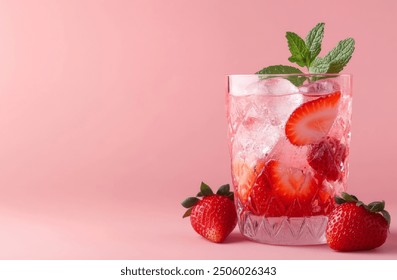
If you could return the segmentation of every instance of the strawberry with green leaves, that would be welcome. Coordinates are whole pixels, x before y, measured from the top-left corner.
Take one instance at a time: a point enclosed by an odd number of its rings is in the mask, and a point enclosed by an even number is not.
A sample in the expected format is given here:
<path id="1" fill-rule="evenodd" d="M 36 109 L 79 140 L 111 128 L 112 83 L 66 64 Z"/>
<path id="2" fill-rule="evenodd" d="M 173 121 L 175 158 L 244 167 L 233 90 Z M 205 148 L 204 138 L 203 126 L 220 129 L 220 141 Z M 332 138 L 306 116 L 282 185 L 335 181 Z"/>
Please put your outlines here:
<path id="1" fill-rule="evenodd" d="M 230 187 L 228 184 L 220 187 L 215 195 L 210 187 L 206 184 L 202 182 L 200 188 L 200 192 L 194 197 L 189 197 L 182 202 L 182 206 L 188 209 L 183 216 L 183 218 L 190 216 L 191 225 L 196 232 L 210 241 L 217 243 L 223 242 L 236 226 L 237 222 L 237 214 L 235 209 L 233 192 L 230 192 Z"/>
<path id="2" fill-rule="evenodd" d="M 391 220 L 390 215 L 385 209 L 385 201 L 379 201 L 373 202 L 366 205 L 357 199 L 354 195 L 350 195 L 342 192 L 341 197 L 335 197 L 335 201 L 339 205 L 330 213 L 326 231 L 327 242 L 330 248 L 339 251 L 349 251 L 368 250 L 376 248 L 384 244 L 387 237 Z"/>

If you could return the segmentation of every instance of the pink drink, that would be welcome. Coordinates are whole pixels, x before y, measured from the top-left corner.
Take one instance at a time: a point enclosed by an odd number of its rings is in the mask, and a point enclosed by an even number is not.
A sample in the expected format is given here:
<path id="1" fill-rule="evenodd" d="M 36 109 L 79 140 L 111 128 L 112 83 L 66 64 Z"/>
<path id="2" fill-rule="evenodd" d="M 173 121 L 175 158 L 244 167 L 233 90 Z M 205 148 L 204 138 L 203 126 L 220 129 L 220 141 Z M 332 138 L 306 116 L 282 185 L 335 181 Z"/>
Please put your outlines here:
<path id="1" fill-rule="evenodd" d="M 325 228 L 328 215 L 334 206 L 334 195 L 346 190 L 348 171 L 348 160 L 350 136 L 351 104 L 351 80 L 349 75 L 321 76 L 320 80 L 315 75 L 299 76 L 293 75 L 271 78 L 259 75 L 230 75 L 228 79 L 228 88 L 227 101 L 230 147 L 232 162 L 232 173 L 240 231 L 250 239 L 260 242 L 274 244 L 318 244 L 325 243 Z M 296 82 L 297 78 L 306 80 L 299 88 L 288 80 Z"/>

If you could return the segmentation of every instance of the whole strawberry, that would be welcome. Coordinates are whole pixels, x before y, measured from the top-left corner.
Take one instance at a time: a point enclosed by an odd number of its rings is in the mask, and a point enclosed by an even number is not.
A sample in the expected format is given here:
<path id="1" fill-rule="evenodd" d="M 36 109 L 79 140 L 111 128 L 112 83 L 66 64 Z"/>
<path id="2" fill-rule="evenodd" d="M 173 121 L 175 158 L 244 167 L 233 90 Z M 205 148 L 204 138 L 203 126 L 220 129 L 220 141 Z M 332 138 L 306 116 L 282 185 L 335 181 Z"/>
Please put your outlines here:
<path id="1" fill-rule="evenodd" d="M 339 205 L 330 213 L 326 231 L 326 236 L 329 247 L 338 251 L 349 251 L 368 250 L 376 248 L 382 245 L 386 240 L 388 233 L 391 218 L 388 212 L 384 209 L 385 205 L 385 201 L 377 202 L 373 202 L 367 205 L 357 199 L 354 195 L 350 195 L 342 192 L 341 197 L 335 197 L 335 201 Z"/>
<path id="2" fill-rule="evenodd" d="M 216 194 L 214 194 L 210 187 L 206 183 L 201 183 L 200 192 L 194 197 L 189 197 L 182 202 L 182 206 L 188 209 L 183 216 L 183 218 L 190 216 L 191 224 L 195 231 L 210 241 L 218 243 L 223 242 L 235 227 L 237 223 L 237 216 L 234 204 L 234 197 L 229 185 L 224 185 L 219 188 Z"/>

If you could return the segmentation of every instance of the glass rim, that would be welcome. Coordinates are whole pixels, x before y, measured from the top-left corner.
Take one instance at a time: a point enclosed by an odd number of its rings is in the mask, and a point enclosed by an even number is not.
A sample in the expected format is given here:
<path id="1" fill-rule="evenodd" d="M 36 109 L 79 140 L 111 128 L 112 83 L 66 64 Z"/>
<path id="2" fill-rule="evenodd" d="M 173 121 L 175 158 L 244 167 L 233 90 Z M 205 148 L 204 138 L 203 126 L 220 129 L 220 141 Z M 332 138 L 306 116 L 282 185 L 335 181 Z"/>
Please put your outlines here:
<path id="1" fill-rule="evenodd" d="M 352 77 L 353 75 L 349 73 L 317 73 L 319 74 L 313 73 L 293 73 L 289 74 L 227 74 L 226 77 L 239 77 L 258 76 L 277 77 L 289 77 L 293 76 L 298 77 L 314 77 L 318 76 L 333 77 Z"/>

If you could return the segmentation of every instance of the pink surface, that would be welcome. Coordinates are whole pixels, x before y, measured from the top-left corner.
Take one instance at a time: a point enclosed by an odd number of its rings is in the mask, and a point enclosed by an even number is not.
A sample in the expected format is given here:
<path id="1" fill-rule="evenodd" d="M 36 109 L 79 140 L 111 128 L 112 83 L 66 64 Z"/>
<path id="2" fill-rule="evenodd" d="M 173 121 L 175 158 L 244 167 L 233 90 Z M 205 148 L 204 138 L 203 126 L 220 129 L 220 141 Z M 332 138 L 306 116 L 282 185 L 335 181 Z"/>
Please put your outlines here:
<path id="1" fill-rule="evenodd" d="M 329 250 L 326 246 L 286 247 L 259 245 L 242 239 L 236 230 L 227 243 L 218 245 L 207 242 L 193 232 L 187 220 L 182 220 L 183 209 L 179 204 L 184 197 L 195 193 L 202 179 L 214 187 L 230 181 L 224 97 L 225 75 L 232 73 L 252 73 L 266 65 L 287 63 L 288 50 L 284 36 L 285 31 L 294 31 L 303 35 L 320 20 L 326 23 L 323 53 L 333 47 L 337 41 L 352 35 L 356 40 L 356 52 L 345 72 L 354 73 L 354 92 L 350 190 L 365 200 L 385 199 L 392 216 L 397 214 L 396 173 L 397 155 L 395 125 L 395 105 L 397 101 L 394 52 L 397 48 L 396 27 L 397 2 L 393 1 L 363 2 L 359 5 L 339 0 L 319 7 L 318 1 L 307 1 L 299 5 L 294 1 L 118 1 L 0 1 L 0 259 L 164 259 L 205 258 L 236 259 L 246 258 L 305 259 L 318 258 L 397 259 L 397 223 L 392 223 L 390 237 L 384 246 L 371 252 L 340 254 Z"/>

